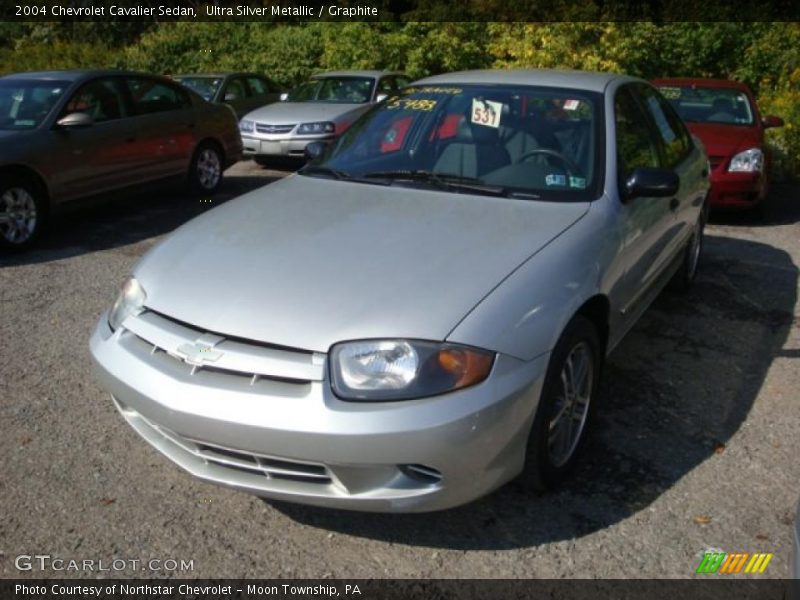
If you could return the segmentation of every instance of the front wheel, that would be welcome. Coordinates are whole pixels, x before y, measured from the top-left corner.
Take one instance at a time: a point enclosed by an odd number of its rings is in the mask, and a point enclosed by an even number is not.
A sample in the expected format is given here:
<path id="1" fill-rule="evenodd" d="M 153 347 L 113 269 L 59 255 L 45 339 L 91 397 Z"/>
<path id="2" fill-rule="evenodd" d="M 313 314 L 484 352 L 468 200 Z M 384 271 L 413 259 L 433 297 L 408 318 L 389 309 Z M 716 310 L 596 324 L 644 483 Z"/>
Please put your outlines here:
<path id="1" fill-rule="evenodd" d="M 524 480 L 537 490 L 551 489 L 560 483 L 572 469 L 583 445 L 593 416 L 602 361 L 601 346 L 596 328 L 592 322 L 579 314 L 568 324 L 551 355 L 534 423 L 529 437 Z"/>
<path id="2" fill-rule="evenodd" d="M 9 251 L 22 251 L 31 247 L 36 241 L 41 231 L 45 214 L 44 198 L 39 186 L 25 178 L 11 177 L 0 188 L 0 247 Z"/>
<path id="3" fill-rule="evenodd" d="M 212 194 L 220 187 L 223 177 L 223 159 L 222 154 L 218 147 L 214 144 L 209 142 L 205 142 L 198 147 L 191 163 L 189 173 L 189 183 L 190 191 L 196 194 Z"/>

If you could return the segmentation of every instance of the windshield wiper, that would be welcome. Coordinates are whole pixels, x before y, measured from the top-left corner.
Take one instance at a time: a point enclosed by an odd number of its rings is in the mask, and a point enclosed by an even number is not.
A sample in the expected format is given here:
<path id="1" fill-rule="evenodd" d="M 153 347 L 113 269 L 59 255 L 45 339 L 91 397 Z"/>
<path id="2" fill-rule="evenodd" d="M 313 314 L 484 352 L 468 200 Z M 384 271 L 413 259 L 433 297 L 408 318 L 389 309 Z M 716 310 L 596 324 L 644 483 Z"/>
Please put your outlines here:
<path id="1" fill-rule="evenodd" d="M 488 184 L 479 178 L 455 174 L 443 173 L 436 173 L 424 170 L 398 170 L 394 171 L 374 172 L 361 175 L 365 179 L 381 179 L 433 183 L 437 188 L 465 191 L 478 194 L 502 197 L 533 199 L 540 199 L 539 195 L 496 185 Z"/>
<path id="2" fill-rule="evenodd" d="M 349 173 L 328 167 L 316 165 L 307 165 L 300 170 L 299 173 L 309 175 L 327 175 L 339 180 L 351 179 L 352 177 Z"/>

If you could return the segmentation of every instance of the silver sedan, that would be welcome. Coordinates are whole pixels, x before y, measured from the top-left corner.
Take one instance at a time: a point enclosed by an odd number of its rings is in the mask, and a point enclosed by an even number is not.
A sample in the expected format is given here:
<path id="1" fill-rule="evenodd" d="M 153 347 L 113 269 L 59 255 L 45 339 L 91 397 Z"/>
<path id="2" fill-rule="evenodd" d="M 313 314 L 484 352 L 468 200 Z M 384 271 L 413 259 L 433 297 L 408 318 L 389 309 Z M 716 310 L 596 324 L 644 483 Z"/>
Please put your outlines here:
<path id="1" fill-rule="evenodd" d="M 474 500 L 519 475 L 535 489 L 555 487 L 574 467 L 595 414 L 597 389 L 604 360 L 668 281 L 683 289 L 693 281 L 701 254 L 708 180 L 706 153 L 658 92 L 644 81 L 611 74 L 547 71 L 458 72 L 422 80 L 398 93 L 360 119 L 319 158 L 299 173 L 208 212 L 174 232 L 136 266 L 112 308 L 100 318 L 90 343 L 97 375 L 123 417 L 143 438 L 184 469 L 202 479 L 271 498 L 347 509 L 405 512 L 438 510 Z"/>
<path id="2" fill-rule="evenodd" d="M 329 72 L 316 75 L 283 96 L 281 102 L 259 108 L 245 115 L 240 123 L 245 155 L 251 157 L 260 164 L 266 164 L 274 157 L 303 157 L 306 146 L 313 141 L 331 140 L 342 133 L 359 117 L 374 104 L 408 84 L 408 80 L 402 73 L 354 70 Z"/>

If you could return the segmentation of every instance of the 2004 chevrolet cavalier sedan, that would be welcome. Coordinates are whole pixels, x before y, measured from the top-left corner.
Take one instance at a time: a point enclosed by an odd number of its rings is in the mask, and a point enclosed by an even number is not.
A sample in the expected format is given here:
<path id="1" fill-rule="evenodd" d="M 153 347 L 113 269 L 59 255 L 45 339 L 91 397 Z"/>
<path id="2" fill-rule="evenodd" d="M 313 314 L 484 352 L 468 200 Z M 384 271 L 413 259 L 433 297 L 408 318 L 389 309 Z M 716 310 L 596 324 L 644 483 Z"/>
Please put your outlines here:
<path id="1" fill-rule="evenodd" d="M 701 252 L 708 181 L 706 153 L 657 91 L 642 80 L 610 74 L 546 71 L 479 71 L 448 74 L 421 80 L 370 110 L 330 147 L 300 173 L 231 201 L 181 227 L 142 259 L 90 339 L 98 377 L 128 424 L 166 456 L 201 479 L 277 499 L 360 510 L 408 512 L 442 509 L 474 500 L 522 473 L 538 489 L 556 485 L 573 467 L 593 416 L 602 362 L 668 281 L 687 286 L 694 278 Z"/>

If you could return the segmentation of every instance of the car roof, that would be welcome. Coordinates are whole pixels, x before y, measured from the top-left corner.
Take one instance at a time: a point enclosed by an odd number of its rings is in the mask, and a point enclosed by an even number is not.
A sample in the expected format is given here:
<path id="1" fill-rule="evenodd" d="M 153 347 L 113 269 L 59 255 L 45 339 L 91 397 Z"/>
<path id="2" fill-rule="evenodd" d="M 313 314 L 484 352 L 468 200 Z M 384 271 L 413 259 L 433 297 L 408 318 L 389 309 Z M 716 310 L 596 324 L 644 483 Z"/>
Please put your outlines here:
<path id="1" fill-rule="evenodd" d="M 502 70 L 479 70 L 455 72 L 425 78 L 415 82 L 414 85 L 419 84 L 491 84 L 500 85 L 509 84 L 572 88 L 598 92 L 603 92 L 612 81 L 641 81 L 634 78 L 613 73 L 549 69 L 514 69 Z"/>
<path id="2" fill-rule="evenodd" d="M 136 76 L 161 77 L 161 76 L 132 71 L 120 70 L 101 70 L 76 69 L 72 70 L 64 70 L 40 71 L 13 73 L 0 77 L 0 79 L 18 79 L 41 80 L 49 80 L 68 81 L 73 82 L 100 76 Z"/>
<path id="3" fill-rule="evenodd" d="M 371 77 L 376 78 L 388 75 L 403 75 L 403 73 L 395 71 L 369 70 L 340 70 L 338 71 L 331 71 L 319 73 L 312 75 L 312 78 L 341 77 Z"/>
<path id="4" fill-rule="evenodd" d="M 745 91 L 749 91 L 749 87 L 745 84 L 741 82 L 726 79 L 704 78 L 694 78 L 683 77 L 679 78 L 658 78 L 651 81 L 655 85 L 694 86 L 712 88 L 720 88 L 735 89 Z"/>

